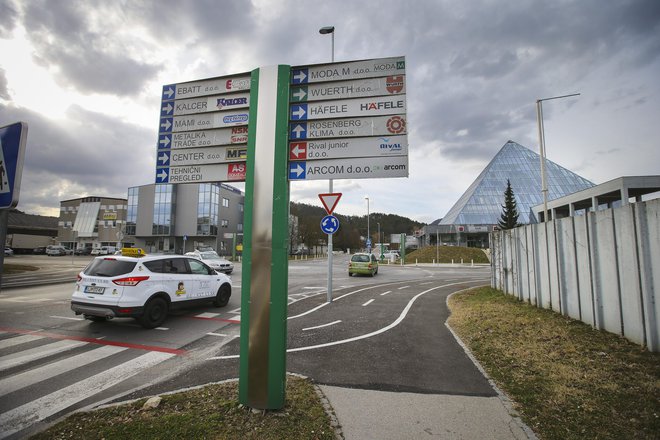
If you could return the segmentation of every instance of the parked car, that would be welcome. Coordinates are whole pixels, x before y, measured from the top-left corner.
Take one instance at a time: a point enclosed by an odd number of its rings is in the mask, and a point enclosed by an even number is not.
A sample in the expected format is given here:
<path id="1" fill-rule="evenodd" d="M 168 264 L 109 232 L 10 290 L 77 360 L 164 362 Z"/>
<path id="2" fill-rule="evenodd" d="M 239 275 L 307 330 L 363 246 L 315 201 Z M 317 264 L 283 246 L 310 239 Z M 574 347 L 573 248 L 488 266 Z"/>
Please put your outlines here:
<path id="1" fill-rule="evenodd" d="M 363 253 L 355 253 L 351 258 L 348 265 L 348 273 L 349 277 L 355 274 L 362 274 L 369 275 L 373 277 L 378 273 L 378 261 L 373 254 Z"/>
<path id="2" fill-rule="evenodd" d="M 399 251 L 395 250 L 391 250 L 383 253 L 383 258 L 392 261 L 394 261 L 400 258 L 400 256 Z"/>
<path id="3" fill-rule="evenodd" d="M 170 310 L 185 308 L 211 301 L 216 307 L 223 307 L 227 305 L 231 296 L 231 279 L 226 275 L 219 273 L 198 259 L 179 255 L 154 255 L 134 256 L 121 255 L 95 257 L 78 276 L 76 286 L 72 296 L 71 309 L 78 315 L 82 314 L 86 319 L 99 322 L 109 319 L 127 317 L 136 319 L 144 328 L 154 328 L 160 326 L 165 320 Z"/>
<path id="4" fill-rule="evenodd" d="M 46 249 L 48 249 L 44 246 L 40 246 L 33 249 L 33 254 L 37 254 L 41 255 L 46 254 Z"/>
<path id="5" fill-rule="evenodd" d="M 4 250 L 4 256 L 12 256 L 14 255 L 14 251 L 10 248 L 9 247 L 5 247 Z"/>
<path id="6" fill-rule="evenodd" d="M 234 267 L 232 263 L 224 258 L 219 256 L 215 251 L 211 251 L 203 252 L 193 251 L 195 252 L 189 252 L 184 255 L 190 256 L 201 260 L 207 264 L 215 270 L 230 275 L 233 271 Z"/>
<path id="7" fill-rule="evenodd" d="M 92 249 L 93 248 L 87 247 L 83 247 L 81 248 L 77 248 L 74 252 L 75 255 L 91 255 Z"/>
<path id="8" fill-rule="evenodd" d="M 60 256 L 71 255 L 74 251 L 65 247 L 61 245 L 52 245 L 47 247 L 46 254 L 49 256 Z"/>

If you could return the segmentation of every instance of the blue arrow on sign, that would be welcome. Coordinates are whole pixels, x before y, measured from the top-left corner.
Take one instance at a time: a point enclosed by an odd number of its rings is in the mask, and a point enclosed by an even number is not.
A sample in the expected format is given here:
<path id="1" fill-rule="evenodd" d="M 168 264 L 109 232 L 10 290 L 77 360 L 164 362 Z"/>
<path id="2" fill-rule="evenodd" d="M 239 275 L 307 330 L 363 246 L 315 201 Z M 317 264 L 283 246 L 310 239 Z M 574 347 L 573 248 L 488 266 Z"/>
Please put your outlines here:
<path id="1" fill-rule="evenodd" d="M 293 79 L 292 83 L 295 84 L 304 84 L 308 83 L 309 71 L 306 67 L 305 69 L 295 69 L 294 68 L 292 77 Z"/>
<path id="2" fill-rule="evenodd" d="M 168 151 L 165 151 L 158 153 L 157 164 L 159 166 L 165 166 L 169 165 L 170 158 L 170 154 L 172 154 Z"/>
<path id="3" fill-rule="evenodd" d="M 170 148 L 171 144 L 171 139 L 172 135 L 170 134 L 166 134 L 164 135 L 159 135 L 158 145 L 158 149 Z"/>
<path id="4" fill-rule="evenodd" d="M 321 229 L 324 233 L 328 234 L 332 234 L 336 232 L 339 228 L 339 222 L 338 218 L 332 215 L 326 215 L 321 221 Z"/>
<path id="5" fill-rule="evenodd" d="M 306 122 L 302 122 L 300 123 L 294 123 L 290 125 L 290 138 L 293 139 L 306 139 L 307 128 L 307 124 Z"/>
<path id="6" fill-rule="evenodd" d="M 307 118 L 307 109 L 308 105 L 306 104 L 301 104 L 297 105 L 292 105 L 291 108 L 291 119 L 294 120 L 306 120 Z"/>
<path id="7" fill-rule="evenodd" d="M 160 168 L 156 170 L 156 183 L 159 184 L 164 183 L 168 183 L 169 179 L 169 168 Z"/>
<path id="8" fill-rule="evenodd" d="M 169 116 L 173 114 L 174 106 L 172 102 L 170 101 L 166 101 L 161 103 L 161 117 L 165 116 Z"/>
<path id="9" fill-rule="evenodd" d="M 159 132 L 164 133 L 170 133 L 172 132 L 173 122 L 173 118 L 169 117 L 171 118 L 162 118 L 160 119 Z"/>
<path id="10" fill-rule="evenodd" d="M 162 100 L 171 100 L 175 99 L 176 91 L 176 84 L 172 84 L 170 85 L 164 85 L 163 88 L 162 96 Z"/>
<path id="11" fill-rule="evenodd" d="M 306 162 L 289 162 L 289 180 L 304 180 L 306 177 Z"/>

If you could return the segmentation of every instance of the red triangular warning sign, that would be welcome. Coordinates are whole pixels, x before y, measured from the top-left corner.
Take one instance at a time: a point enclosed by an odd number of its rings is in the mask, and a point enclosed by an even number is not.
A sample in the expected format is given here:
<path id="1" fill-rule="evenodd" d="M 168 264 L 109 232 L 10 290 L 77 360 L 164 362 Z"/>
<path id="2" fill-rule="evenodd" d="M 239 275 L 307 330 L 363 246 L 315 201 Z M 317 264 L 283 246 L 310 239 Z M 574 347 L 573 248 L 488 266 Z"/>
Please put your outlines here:
<path id="1" fill-rule="evenodd" d="M 327 193 L 325 194 L 320 194 L 318 195 L 328 215 L 332 215 L 333 212 L 338 202 L 342 195 L 342 193 Z"/>

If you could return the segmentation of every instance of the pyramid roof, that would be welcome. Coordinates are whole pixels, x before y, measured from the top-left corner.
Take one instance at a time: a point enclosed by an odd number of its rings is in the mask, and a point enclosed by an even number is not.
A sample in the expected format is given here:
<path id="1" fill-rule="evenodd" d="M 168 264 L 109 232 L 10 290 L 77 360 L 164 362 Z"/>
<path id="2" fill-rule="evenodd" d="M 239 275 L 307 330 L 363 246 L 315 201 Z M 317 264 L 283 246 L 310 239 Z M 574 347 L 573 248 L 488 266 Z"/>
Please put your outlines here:
<path id="1" fill-rule="evenodd" d="M 515 196 L 519 217 L 519 223 L 529 223 L 530 208 L 543 202 L 541 190 L 540 155 L 513 141 L 509 140 L 500 150 L 439 223 L 443 225 L 459 224 L 486 225 L 495 225 L 500 217 L 504 200 L 504 193 L 509 179 Z M 548 201 L 595 186 L 592 182 L 560 166 L 546 158 L 545 163 L 548 192 Z"/>

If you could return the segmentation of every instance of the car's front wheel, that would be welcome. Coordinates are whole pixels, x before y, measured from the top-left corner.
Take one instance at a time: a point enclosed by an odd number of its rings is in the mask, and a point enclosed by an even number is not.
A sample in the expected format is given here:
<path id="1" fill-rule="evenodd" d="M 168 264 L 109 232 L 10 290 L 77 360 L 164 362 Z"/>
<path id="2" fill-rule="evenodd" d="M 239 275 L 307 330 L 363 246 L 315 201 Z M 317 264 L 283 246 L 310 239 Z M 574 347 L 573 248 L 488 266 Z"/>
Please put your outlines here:
<path id="1" fill-rule="evenodd" d="M 227 305 L 229 301 L 231 294 L 231 288 L 228 284 L 224 284 L 219 288 L 213 303 L 217 307 L 223 307 Z"/>
<path id="2" fill-rule="evenodd" d="M 159 297 L 150 299 L 145 306 L 143 314 L 138 320 L 142 327 L 149 329 L 155 328 L 161 325 L 166 319 L 168 312 L 168 305 L 167 301 Z"/>

